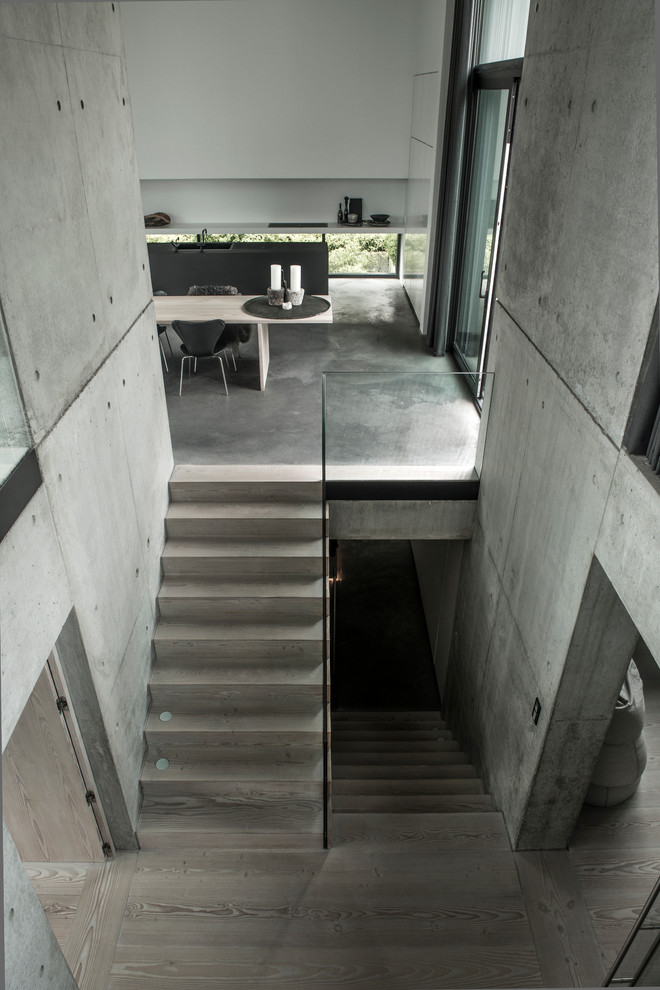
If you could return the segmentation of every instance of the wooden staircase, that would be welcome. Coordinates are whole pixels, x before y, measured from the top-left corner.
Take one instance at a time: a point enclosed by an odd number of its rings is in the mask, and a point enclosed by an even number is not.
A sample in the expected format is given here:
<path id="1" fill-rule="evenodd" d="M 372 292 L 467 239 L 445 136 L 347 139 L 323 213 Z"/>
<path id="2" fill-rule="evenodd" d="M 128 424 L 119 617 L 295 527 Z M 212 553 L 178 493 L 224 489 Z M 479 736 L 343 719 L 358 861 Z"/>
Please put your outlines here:
<path id="1" fill-rule="evenodd" d="M 332 714 L 332 809 L 335 814 L 420 814 L 494 811 L 493 803 L 438 711 L 353 712 L 343 711 Z"/>
<path id="2" fill-rule="evenodd" d="M 322 840 L 323 613 L 322 524 L 321 486 L 317 469 L 285 466 L 176 466 L 170 484 L 171 504 L 166 521 L 167 540 L 162 559 L 164 576 L 159 595 L 160 618 L 155 637 L 156 662 L 150 682 L 152 704 L 146 727 L 147 751 L 141 779 L 144 801 L 137 834 L 143 849 L 175 843 L 223 848 L 271 845 L 320 848 Z"/>

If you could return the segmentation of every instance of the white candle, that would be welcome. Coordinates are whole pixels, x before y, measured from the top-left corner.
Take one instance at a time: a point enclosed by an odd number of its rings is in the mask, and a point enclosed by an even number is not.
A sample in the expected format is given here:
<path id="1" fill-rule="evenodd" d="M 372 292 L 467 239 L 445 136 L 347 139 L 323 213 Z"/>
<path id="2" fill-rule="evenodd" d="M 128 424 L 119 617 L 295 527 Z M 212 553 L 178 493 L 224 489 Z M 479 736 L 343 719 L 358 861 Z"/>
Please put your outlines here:
<path id="1" fill-rule="evenodd" d="M 279 289 L 282 287 L 281 270 L 282 272 L 281 265 L 275 264 L 270 266 L 271 272 L 271 289 Z"/>
<path id="2" fill-rule="evenodd" d="M 290 265 L 290 281 L 289 288 L 292 290 L 300 290 L 301 286 L 301 265 Z"/>

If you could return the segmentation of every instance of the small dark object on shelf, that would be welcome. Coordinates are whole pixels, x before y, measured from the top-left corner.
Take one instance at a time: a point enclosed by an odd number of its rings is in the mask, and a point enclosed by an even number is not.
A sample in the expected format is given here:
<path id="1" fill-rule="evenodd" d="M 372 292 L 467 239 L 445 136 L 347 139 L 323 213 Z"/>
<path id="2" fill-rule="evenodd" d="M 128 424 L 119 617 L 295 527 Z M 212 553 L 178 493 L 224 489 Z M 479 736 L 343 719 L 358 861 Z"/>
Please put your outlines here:
<path id="1" fill-rule="evenodd" d="M 384 214 L 381 213 L 377 214 L 371 214 L 371 219 L 377 223 L 385 223 L 389 218 L 390 214 Z"/>
<path id="2" fill-rule="evenodd" d="M 171 222 L 170 216 L 162 212 L 157 212 L 157 213 L 146 215 L 144 217 L 145 227 L 150 228 L 168 226 Z"/>

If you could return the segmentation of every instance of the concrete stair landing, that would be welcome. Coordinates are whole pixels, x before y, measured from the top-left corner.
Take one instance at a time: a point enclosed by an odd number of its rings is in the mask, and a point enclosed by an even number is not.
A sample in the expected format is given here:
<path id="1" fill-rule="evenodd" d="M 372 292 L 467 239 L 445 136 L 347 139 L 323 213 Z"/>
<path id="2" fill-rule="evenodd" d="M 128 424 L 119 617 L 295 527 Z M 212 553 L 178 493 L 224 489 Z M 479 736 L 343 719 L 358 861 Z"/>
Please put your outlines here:
<path id="1" fill-rule="evenodd" d="M 183 466 L 175 468 L 170 484 L 171 504 L 166 521 L 167 541 L 163 556 L 164 577 L 159 595 L 160 620 L 155 637 L 156 662 L 150 682 L 152 704 L 146 727 L 147 754 L 141 778 L 144 800 L 138 831 L 141 848 L 206 845 L 218 848 L 300 845 L 320 848 L 322 840 L 323 613 L 321 484 L 316 468 L 265 466 Z"/>

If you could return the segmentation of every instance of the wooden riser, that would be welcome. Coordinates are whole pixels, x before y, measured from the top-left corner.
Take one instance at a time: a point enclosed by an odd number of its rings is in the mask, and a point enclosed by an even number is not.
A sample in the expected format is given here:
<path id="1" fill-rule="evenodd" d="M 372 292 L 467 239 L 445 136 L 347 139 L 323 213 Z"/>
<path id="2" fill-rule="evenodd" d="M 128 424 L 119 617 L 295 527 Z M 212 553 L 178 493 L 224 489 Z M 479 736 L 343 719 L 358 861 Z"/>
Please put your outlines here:
<path id="1" fill-rule="evenodd" d="M 448 778 L 414 779 L 405 778 L 401 779 L 349 779 L 341 778 L 333 780 L 333 802 L 337 795 L 343 796 L 358 795 L 387 795 L 458 794 L 484 794 L 483 783 L 475 777 L 461 778 Z"/>
<path id="2" fill-rule="evenodd" d="M 432 765 L 468 765 L 467 756 L 458 750 L 443 752 L 412 751 L 400 753 L 394 752 L 378 753 L 362 752 L 336 753 L 333 745 L 333 769 L 340 770 L 354 766 L 371 767 L 369 766 L 412 767 L 419 764 Z M 367 772 L 364 776 L 370 776 Z"/>
<path id="3" fill-rule="evenodd" d="M 380 723 L 387 727 L 398 724 L 411 722 L 415 725 L 423 727 L 425 722 L 437 725 L 440 721 L 443 728 L 447 728 L 438 711 L 430 710 L 422 710 L 418 711 L 412 710 L 387 711 L 371 710 L 333 710 L 332 715 L 333 723 L 336 724 L 348 722 L 360 725 L 364 728 L 375 726 Z"/>
<path id="4" fill-rule="evenodd" d="M 272 541 L 267 547 L 264 541 L 232 540 L 182 540 L 168 540 L 162 556 L 163 571 L 166 577 L 194 577 L 200 579 L 216 578 L 220 579 L 261 580 L 268 576 L 279 576 L 295 578 L 321 578 L 323 571 L 320 540 L 298 541 Z"/>
<path id="5" fill-rule="evenodd" d="M 247 659 L 294 659 L 302 661 L 323 661 L 323 627 L 321 621 L 307 625 L 287 626 L 270 625 L 266 628 L 249 626 L 170 623 L 160 622 L 156 630 L 154 642 L 157 657 L 164 660 L 177 659 L 183 663 L 188 659 L 216 658 Z"/>
<path id="6" fill-rule="evenodd" d="M 322 717 L 320 711 L 311 715 L 303 713 L 285 714 L 270 712 L 261 715 L 248 712 L 244 713 L 225 713 L 218 711 L 211 714 L 190 714 L 177 716 L 168 722 L 161 722 L 157 715 L 149 714 L 145 730 L 147 742 L 152 746 L 152 741 L 169 737 L 179 737 L 200 743 L 213 743 L 219 734 L 245 732 L 254 733 L 255 738 L 267 743 L 271 733 L 292 732 L 322 732 Z"/>
<path id="7" fill-rule="evenodd" d="M 332 773 L 333 783 L 340 779 L 349 780 L 371 779 L 378 780 L 386 779 L 390 780 L 405 779 L 443 779 L 476 777 L 476 772 L 470 764 L 462 764 L 446 765 L 437 763 L 394 766 L 388 763 L 381 765 L 374 764 L 364 765 L 338 765 L 333 762 Z"/>
<path id="8" fill-rule="evenodd" d="M 296 541 L 322 537 L 322 524 L 320 506 L 313 503 L 292 503 L 288 506 L 250 503 L 238 504 L 190 503 L 171 504 L 166 517 L 166 531 L 168 538 L 217 538 L 221 537 L 248 538 L 264 537 L 275 539 L 291 538 Z"/>
<path id="9" fill-rule="evenodd" d="M 401 854 L 420 849 L 432 854 L 434 849 L 438 852 L 454 849 L 463 853 L 471 848 L 483 851 L 490 850 L 511 852 L 509 839 L 500 811 L 436 814 L 392 814 L 378 813 L 338 815 L 333 824 L 333 845 L 340 846 L 346 844 L 358 846 L 364 843 L 373 854 L 381 850 L 392 849 Z"/>
<path id="10" fill-rule="evenodd" d="M 237 715 L 257 716 L 275 713 L 279 716 L 296 715 L 315 715 L 320 711 L 323 701 L 323 693 L 321 684 L 252 685 L 238 684 L 229 687 L 216 685 L 175 685 L 173 690 L 166 685 L 151 682 L 152 713 L 157 716 L 165 710 L 173 712 L 174 718 L 167 724 L 176 729 L 177 719 L 183 715 L 208 712 L 223 719 Z"/>
<path id="11" fill-rule="evenodd" d="M 238 502 L 255 501 L 321 501 L 322 495 L 321 472 L 320 465 L 176 465 L 170 480 L 169 488 L 172 501 L 234 501 Z"/>
<path id="12" fill-rule="evenodd" d="M 435 721 L 429 719 L 417 721 L 409 716 L 405 719 L 400 719 L 384 729 L 381 722 L 376 730 L 381 737 L 398 738 L 399 732 L 406 734 L 412 732 L 430 732 L 436 734 L 447 729 L 446 723 L 439 719 Z M 365 728 L 365 724 L 357 721 L 348 722 L 344 721 L 338 723 L 334 711 L 332 717 L 333 731 L 339 734 L 346 733 L 353 737 L 355 732 L 372 731 Z"/>
<path id="13" fill-rule="evenodd" d="M 318 661 L 301 662 L 268 658 L 248 658 L 241 661 L 227 658 L 182 661 L 178 658 L 159 659 L 152 672 L 150 685 L 153 696 L 154 687 L 166 687 L 171 691 L 178 691 L 182 685 L 206 685 L 212 691 L 215 686 L 235 684 L 246 685 L 267 684 L 274 685 L 301 684 L 318 685 L 322 683 L 323 667 Z"/>
<path id="14" fill-rule="evenodd" d="M 368 729 L 363 731 L 355 730 L 349 730 L 340 725 L 333 724 L 333 736 L 336 741 L 362 743 L 373 742 L 377 743 L 394 741 L 396 745 L 400 743 L 417 742 L 426 742 L 440 740 L 453 740 L 452 732 L 446 729 L 434 730 L 412 730 L 394 729 L 390 730 Z"/>
<path id="15" fill-rule="evenodd" d="M 472 794 L 454 795 L 450 794 L 428 795 L 372 795 L 352 796 L 338 795 L 334 793 L 332 801 L 332 813 L 370 813 L 374 812 L 420 814 L 432 812 L 443 813 L 455 813 L 471 811 L 493 811 L 493 805 L 489 795 L 481 794 Z"/>
<path id="16" fill-rule="evenodd" d="M 255 751 L 259 747 L 251 746 L 243 751 L 233 751 L 228 759 L 226 753 L 217 752 L 214 760 L 206 748 L 202 759 L 194 759 L 180 749 L 175 752 L 166 747 L 149 751 L 142 769 L 141 784 L 146 795 L 153 787 L 171 788 L 170 793 L 180 793 L 182 789 L 194 790 L 198 781 L 206 782 L 260 780 L 295 781 L 323 781 L 323 764 L 319 755 L 320 738 L 314 747 L 273 747 L 263 750 L 260 757 Z M 173 759 L 166 770 L 157 770 L 156 761 L 163 756 Z"/>
<path id="17" fill-rule="evenodd" d="M 278 850 L 295 853 L 316 852 L 323 849 L 323 835 L 320 829 L 309 832 L 259 832 L 251 833 L 207 831 L 189 828 L 187 830 L 174 832 L 165 828 L 140 824 L 138 834 L 140 853 L 151 852 L 160 853 L 164 851 L 169 855 L 176 849 L 185 857 L 194 852 L 205 854 L 216 851 L 229 852 L 241 852 L 247 850 L 257 850 L 271 854 Z M 134 990 L 134 984 L 126 986 L 126 990 Z"/>
<path id="18" fill-rule="evenodd" d="M 458 752 L 460 748 L 459 743 L 450 739 L 424 740 L 400 740 L 377 741 L 373 740 L 363 741 L 346 740 L 335 732 L 333 736 L 333 753 L 338 757 L 343 753 L 368 754 L 375 756 L 379 754 L 408 753 Z"/>
<path id="19" fill-rule="evenodd" d="M 291 598 L 277 597 L 270 598 L 260 597 L 251 597 L 226 599 L 200 596 L 198 599 L 191 596 L 180 597 L 171 594 L 158 596 L 158 600 L 161 618 L 167 622 L 185 622 L 246 624 L 285 622 L 290 624 L 320 621 L 323 615 L 323 602 L 318 596 L 305 599 L 300 597 Z"/>
<path id="20" fill-rule="evenodd" d="M 142 827 L 166 828 L 171 831 L 206 830 L 221 832 L 313 832 L 321 829 L 323 816 L 322 785 L 315 783 L 294 784 L 279 784 L 271 790 L 264 788 L 234 795 L 212 794 L 152 798 L 145 797 L 138 827 L 138 838 Z"/>

